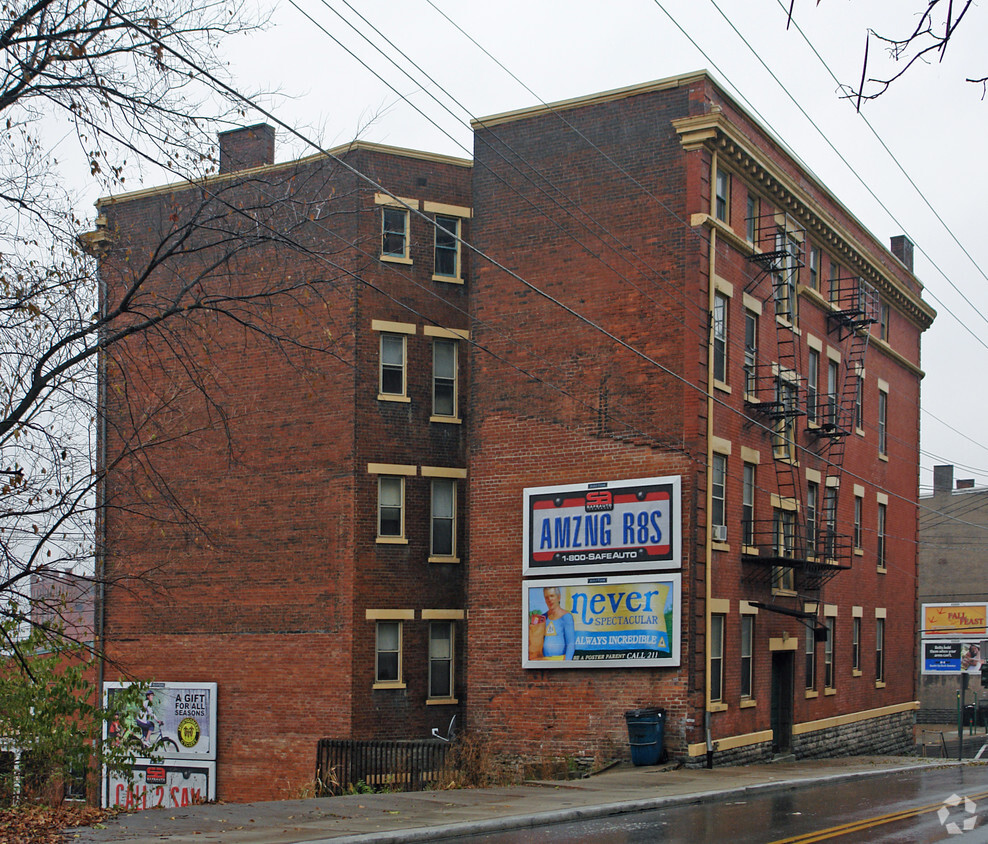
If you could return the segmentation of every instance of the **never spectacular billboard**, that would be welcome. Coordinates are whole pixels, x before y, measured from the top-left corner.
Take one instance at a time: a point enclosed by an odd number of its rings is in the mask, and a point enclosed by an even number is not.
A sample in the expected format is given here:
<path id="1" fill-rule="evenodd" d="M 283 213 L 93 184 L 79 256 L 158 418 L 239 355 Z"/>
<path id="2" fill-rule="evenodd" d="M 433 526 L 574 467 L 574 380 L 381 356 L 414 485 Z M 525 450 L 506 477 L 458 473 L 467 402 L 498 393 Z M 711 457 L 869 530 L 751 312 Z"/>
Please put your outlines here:
<path id="1" fill-rule="evenodd" d="M 531 575 L 677 569 L 681 566 L 680 480 L 678 476 L 661 477 L 530 488 L 524 489 L 523 558 L 523 576 Z"/>

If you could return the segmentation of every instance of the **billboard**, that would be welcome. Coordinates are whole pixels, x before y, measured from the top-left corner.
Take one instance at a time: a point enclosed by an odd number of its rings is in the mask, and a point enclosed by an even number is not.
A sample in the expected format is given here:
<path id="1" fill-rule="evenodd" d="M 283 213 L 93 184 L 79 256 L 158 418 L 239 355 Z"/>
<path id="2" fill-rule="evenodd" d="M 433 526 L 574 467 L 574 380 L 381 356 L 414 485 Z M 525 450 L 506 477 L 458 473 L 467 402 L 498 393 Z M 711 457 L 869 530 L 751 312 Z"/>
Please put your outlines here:
<path id="1" fill-rule="evenodd" d="M 979 674 L 988 641 L 988 603 L 982 602 L 964 603 L 922 604 L 921 609 L 921 674 Z"/>
<path id="2" fill-rule="evenodd" d="M 155 808 L 179 808 L 215 800 L 215 762 L 157 764 L 145 763 L 135 765 L 129 777 L 120 772 L 111 772 L 104 769 L 104 807 L 131 811 Z"/>
<path id="3" fill-rule="evenodd" d="M 971 640 L 961 641 L 939 640 L 924 640 L 922 644 L 923 657 L 922 674 L 979 674 L 984 660 L 983 656 L 987 642 Z"/>
<path id="4" fill-rule="evenodd" d="M 530 488 L 523 489 L 523 575 L 573 574 L 675 569 L 680 568 L 681 526 L 679 476 L 661 477 Z"/>
<path id="5" fill-rule="evenodd" d="M 595 577 L 529 581 L 523 583 L 523 668 L 671 667 L 680 665 L 681 597 L 681 575 L 667 574 L 624 577 Z"/>
<path id="6" fill-rule="evenodd" d="M 138 758 L 158 760 L 216 760 L 216 683 L 188 683 L 156 682 L 151 684 L 138 705 L 104 727 L 104 740 L 111 743 L 122 742 L 133 749 Z M 108 682 L 103 684 L 106 703 L 111 702 L 117 691 L 131 684 Z"/>
<path id="7" fill-rule="evenodd" d="M 921 632 L 923 637 L 976 638 L 980 639 L 988 636 L 988 603 L 922 604 L 922 615 Z"/>

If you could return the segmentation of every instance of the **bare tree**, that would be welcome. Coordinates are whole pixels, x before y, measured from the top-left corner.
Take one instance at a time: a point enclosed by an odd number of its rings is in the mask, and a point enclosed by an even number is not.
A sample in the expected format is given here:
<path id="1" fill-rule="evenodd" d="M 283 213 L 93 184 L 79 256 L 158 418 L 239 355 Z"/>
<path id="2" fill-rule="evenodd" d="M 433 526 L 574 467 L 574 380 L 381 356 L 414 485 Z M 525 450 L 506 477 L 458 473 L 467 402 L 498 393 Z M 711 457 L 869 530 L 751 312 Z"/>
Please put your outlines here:
<path id="1" fill-rule="evenodd" d="M 259 300 L 298 295 L 291 283 L 224 295 L 208 283 L 244 254 L 274 240 L 288 241 L 300 211 L 283 185 L 267 184 L 252 203 L 227 203 L 223 187 L 190 189 L 157 231 L 158 240 L 128 276 L 120 270 L 113 300 L 99 296 L 97 263 L 106 230 L 81 238 L 92 227 L 78 210 L 62 162 L 78 165 L 79 152 L 104 193 L 117 191 L 148 167 L 165 168 L 188 186 L 216 171 L 211 149 L 216 130 L 242 118 L 242 106 L 212 80 L 223 77 L 217 47 L 222 38 L 258 27 L 238 2 L 222 0 L 15 0 L 0 9 L 0 160 L 0 613 L 28 624 L 31 579 L 69 569 L 92 578 L 96 492 L 102 466 L 95 459 L 98 394 L 97 362 L 141 331 L 167 336 L 171 322 L 220 313 L 246 329 L 265 332 L 276 345 L 291 343 L 283 328 L 265 324 Z M 181 258 L 186 273 L 194 257 L 200 267 L 163 293 L 167 268 Z M 210 372 L 189 372 L 191 388 L 207 397 Z M 130 442 L 128 448 L 147 449 L 147 442 Z M 52 612 L 40 623 L 51 625 Z"/>

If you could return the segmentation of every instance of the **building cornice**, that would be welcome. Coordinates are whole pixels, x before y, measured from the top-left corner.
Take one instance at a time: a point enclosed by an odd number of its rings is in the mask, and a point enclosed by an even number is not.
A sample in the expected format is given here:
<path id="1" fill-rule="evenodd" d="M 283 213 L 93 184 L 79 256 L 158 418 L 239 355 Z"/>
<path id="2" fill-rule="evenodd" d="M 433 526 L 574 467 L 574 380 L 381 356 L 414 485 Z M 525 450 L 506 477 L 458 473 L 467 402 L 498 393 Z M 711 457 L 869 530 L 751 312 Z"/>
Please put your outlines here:
<path id="1" fill-rule="evenodd" d="M 213 187 L 260 175 L 273 174 L 331 158 L 343 158 L 350 152 L 365 151 L 453 166 L 472 167 L 474 163 L 470 160 L 425 151 L 409 149 L 364 141 L 355 141 L 332 149 L 298 159 L 239 170 L 228 173 L 208 175 L 197 179 L 179 181 L 111 196 L 100 197 L 95 203 L 98 209 L 114 204 L 196 188 Z"/>
<path id="2" fill-rule="evenodd" d="M 823 246 L 849 268 L 877 288 L 885 299 L 922 329 L 929 328 L 937 313 L 917 295 L 904 287 L 886 269 L 869 257 L 866 246 L 836 221 L 827 217 L 815 200 L 776 164 L 757 152 L 758 147 L 733 124 L 718 107 L 699 115 L 672 120 L 684 150 L 708 149 L 744 176 L 763 195 L 775 201 L 780 209 L 794 218 Z M 849 218 L 862 225 L 829 191 L 809 174 L 804 174 Z M 915 276 L 903 267 L 919 288 L 923 287 Z M 885 249 L 875 241 L 876 248 Z"/>

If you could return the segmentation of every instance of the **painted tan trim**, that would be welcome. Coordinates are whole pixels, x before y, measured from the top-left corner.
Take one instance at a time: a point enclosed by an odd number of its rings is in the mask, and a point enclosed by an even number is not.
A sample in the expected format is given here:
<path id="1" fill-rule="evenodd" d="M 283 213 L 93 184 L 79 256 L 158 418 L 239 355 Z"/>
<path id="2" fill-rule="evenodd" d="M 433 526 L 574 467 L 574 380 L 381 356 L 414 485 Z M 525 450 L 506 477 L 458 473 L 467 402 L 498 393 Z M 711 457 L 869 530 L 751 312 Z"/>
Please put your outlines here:
<path id="1" fill-rule="evenodd" d="M 729 614 L 731 611 L 730 607 L 731 601 L 730 599 L 722 599 L 710 598 L 708 602 L 708 609 L 710 613 L 721 614 Z"/>
<path id="2" fill-rule="evenodd" d="M 759 464 L 760 462 L 760 453 L 758 450 L 745 446 L 741 446 L 741 456 L 743 461 L 748 463 Z"/>
<path id="3" fill-rule="evenodd" d="M 881 618 L 883 619 L 887 618 L 887 608 L 881 608 L 875 607 L 875 619 Z"/>
<path id="4" fill-rule="evenodd" d="M 413 260 L 408 257 L 393 255 L 385 255 L 383 254 L 379 256 L 379 260 L 383 262 L 387 262 L 406 265 L 409 266 L 413 265 Z"/>
<path id="5" fill-rule="evenodd" d="M 372 684 L 372 689 L 379 690 L 398 690 L 407 688 L 406 684 L 401 681 L 388 681 L 386 682 L 376 682 Z"/>
<path id="6" fill-rule="evenodd" d="M 753 606 L 746 600 L 739 600 L 739 613 L 745 615 L 757 615 L 759 611 L 757 607 Z"/>
<path id="7" fill-rule="evenodd" d="M 840 477 L 830 476 L 826 480 L 825 486 L 828 488 L 840 488 Z"/>
<path id="8" fill-rule="evenodd" d="M 784 498 L 775 493 L 771 493 L 770 498 L 770 503 L 772 508 L 790 511 L 799 511 L 799 504 L 796 499 L 788 498 Z"/>
<path id="9" fill-rule="evenodd" d="M 808 347 L 822 353 L 824 344 L 823 344 L 822 340 L 814 335 L 807 333 L 806 336 Z"/>
<path id="10" fill-rule="evenodd" d="M 770 638 L 769 643 L 769 651 L 797 651 L 798 641 L 796 637 L 792 637 L 787 639 L 777 638 Z"/>
<path id="11" fill-rule="evenodd" d="M 467 329 L 461 329 L 447 328 L 436 326 L 427 325 L 423 327 L 423 334 L 426 336 L 450 339 L 465 340 L 470 340 L 470 331 Z"/>
<path id="12" fill-rule="evenodd" d="M 459 564 L 462 560 L 457 556 L 439 556 L 431 555 L 427 558 L 427 562 L 434 564 Z"/>
<path id="13" fill-rule="evenodd" d="M 878 378 L 877 381 L 879 391 L 887 393 L 889 392 L 889 383 L 882 378 Z"/>
<path id="14" fill-rule="evenodd" d="M 863 607 L 859 606 L 852 606 L 852 617 L 857 618 L 863 618 Z"/>
<path id="15" fill-rule="evenodd" d="M 365 609 L 365 616 L 366 620 L 414 620 L 415 616 L 415 609 Z"/>
<path id="16" fill-rule="evenodd" d="M 424 620 L 462 620 L 465 614 L 463 609 L 423 609 L 421 612 L 421 618 Z"/>
<path id="17" fill-rule="evenodd" d="M 832 604 L 824 604 L 823 613 L 824 617 L 838 617 L 838 605 Z"/>
<path id="18" fill-rule="evenodd" d="M 463 468 L 447 467 L 443 467 L 421 466 L 421 476 L 426 477 L 451 478 L 467 478 L 467 469 Z"/>
<path id="19" fill-rule="evenodd" d="M 742 698 L 739 703 L 739 708 L 752 708 L 757 706 L 757 700 L 750 698 Z"/>
<path id="20" fill-rule="evenodd" d="M 817 690 L 807 689 L 805 692 L 805 699 L 815 699 L 819 697 L 819 693 Z"/>
<path id="21" fill-rule="evenodd" d="M 761 316 L 763 308 L 762 302 L 758 299 L 743 291 L 742 296 L 743 307 Z"/>
<path id="22" fill-rule="evenodd" d="M 379 463 L 367 463 L 367 473 L 372 474 L 400 475 L 411 476 L 415 476 L 418 470 L 416 465 Z"/>
<path id="23" fill-rule="evenodd" d="M 855 483 L 853 486 L 853 493 L 854 497 L 864 497 L 865 493 L 865 489 L 863 485 L 857 484 Z"/>
<path id="24" fill-rule="evenodd" d="M 816 613 L 818 609 L 818 604 L 815 602 L 805 601 L 803 605 L 803 611 L 811 613 Z"/>
<path id="25" fill-rule="evenodd" d="M 385 536 L 378 536 L 375 540 L 376 544 L 395 545 L 405 545 L 409 544 L 409 540 L 405 537 Z"/>
<path id="26" fill-rule="evenodd" d="M 711 443 L 713 451 L 723 455 L 730 456 L 731 454 L 732 445 L 731 441 L 726 439 L 714 436 Z"/>
<path id="27" fill-rule="evenodd" d="M 813 482 L 820 484 L 821 481 L 821 471 L 810 468 L 805 469 L 805 475 L 807 480 Z"/>
<path id="28" fill-rule="evenodd" d="M 770 729 L 757 732 L 727 737 L 713 740 L 716 750 L 725 750 L 734 749 L 773 740 L 773 733 Z M 688 745 L 688 754 L 692 757 L 705 755 L 708 749 L 705 742 Z"/>
<path id="29" fill-rule="evenodd" d="M 429 698 L 425 701 L 427 706 L 444 705 L 449 705 L 458 704 L 458 698 Z"/>
<path id="30" fill-rule="evenodd" d="M 889 501 L 889 497 L 887 493 L 881 492 L 876 492 L 876 503 L 881 504 L 888 505 Z"/>
<path id="31" fill-rule="evenodd" d="M 714 287 L 715 291 L 720 293 L 728 298 L 733 298 L 734 294 L 734 285 L 730 282 L 718 276 L 714 276 Z"/>
<path id="32" fill-rule="evenodd" d="M 400 395 L 379 393 L 377 397 L 378 401 L 384 401 L 404 403 L 410 403 L 411 400 L 409 396 Z"/>
<path id="33" fill-rule="evenodd" d="M 383 193 L 375 193 L 374 198 L 375 205 L 394 206 L 403 208 L 407 207 L 415 210 L 419 210 L 420 203 L 417 198 L 413 198 L 393 196 Z"/>
<path id="34" fill-rule="evenodd" d="M 798 723 L 793 725 L 793 735 L 802 735 L 817 731 L 887 716 L 903 712 L 919 710 L 920 705 L 919 701 L 911 701 L 873 709 L 855 712 L 807 722 Z"/>
<path id="35" fill-rule="evenodd" d="M 752 254 L 752 246 L 743 236 L 739 235 L 726 223 L 709 214 L 698 213 L 691 215 L 690 226 L 697 227 L 702 226 L 709 229 L 716 230 L 724 239 L 728 241 L 744 255 Z"/>
<path id="36" fill-rule="evenodd" d="M 468 207 L 424 200 L 422 210 L 426 213 L 434 213 L 443 215 L 454 216 L 468 219 L 472 217 L 472 208 Z"/>
<path id="37" fill-rule="evenodd" d="M 436 416 L 430 416 L 429 421 L 433 423 L 462 424 L 462 419 L 458 417 Z"/>
<path id="38" fill-rule="evenodd" d="M 414 324 L 373 319 L 371 322 L 371 330 L 389 333 L 399 333 L 412 335 L 416 334 L 417 326 Z"/>
<path id="39" fill-rule="evenodd" d="M 729 707 L 728 703 L 720 702 L 712 702 L 707 705 L 707 712 L 721 712 L 728 711 Z"/>
<path id="40" fill-rule="evenodd" d="M 830 360 L 836 363 L 840 364 L 842 359 L 841 352 L 833 347 L 828 345 L 826 349 L 826 357 Z"/>

